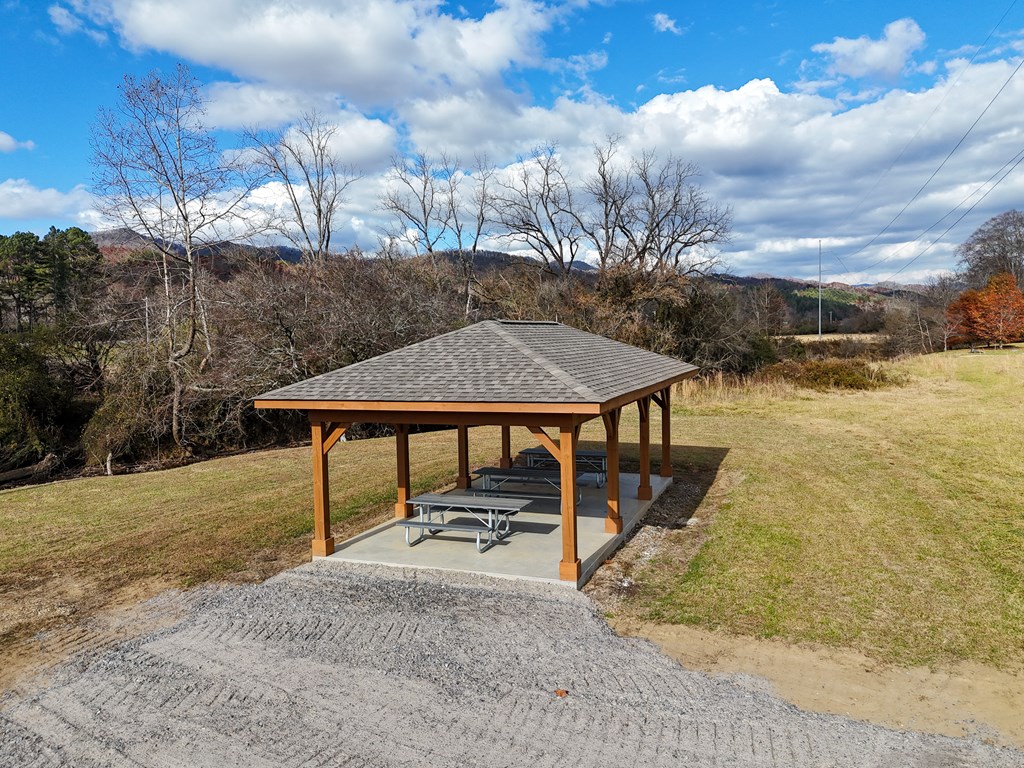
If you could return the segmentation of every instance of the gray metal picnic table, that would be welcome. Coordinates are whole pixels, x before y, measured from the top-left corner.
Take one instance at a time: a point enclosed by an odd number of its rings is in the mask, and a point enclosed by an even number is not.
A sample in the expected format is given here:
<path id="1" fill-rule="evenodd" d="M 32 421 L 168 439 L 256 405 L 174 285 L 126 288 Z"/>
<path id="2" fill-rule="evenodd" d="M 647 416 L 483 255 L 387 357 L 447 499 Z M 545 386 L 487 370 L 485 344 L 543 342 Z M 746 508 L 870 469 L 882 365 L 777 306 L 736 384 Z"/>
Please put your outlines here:
<path id="1" fill-rule="evenodd" d="M 577 469 L 581 469 L 598 474 L 598 487 L 607 483 L 607 451 L 595 450 L 576 450 Z M 536 468 L 559 467 L 559 462 L 544 446 L 537 446 L 520 451 L 520 455 L 524 457 L 528 468 Z"/>
<path id="2" fill-rule="evenodd" d="M 414 497 L 408 501 L 418 511 L 418 517 L 398 520 L 396 524 L 405 528 L 405 542 L 410 546 L 417 544 L 429 534 L 433 535 L 441 531 L 461 531 L 475 534 L 478 552 L 483 552 L 510 534 L 511 518 L 530 503 L 530 499 L 431 493 Z M 459 523 L 445 521 L 445 516 L 450 513 L 466 513 L 470 519 Z M 419 535 L 414 539 L 410 538 L 411 529 L 419 529 Z"/>

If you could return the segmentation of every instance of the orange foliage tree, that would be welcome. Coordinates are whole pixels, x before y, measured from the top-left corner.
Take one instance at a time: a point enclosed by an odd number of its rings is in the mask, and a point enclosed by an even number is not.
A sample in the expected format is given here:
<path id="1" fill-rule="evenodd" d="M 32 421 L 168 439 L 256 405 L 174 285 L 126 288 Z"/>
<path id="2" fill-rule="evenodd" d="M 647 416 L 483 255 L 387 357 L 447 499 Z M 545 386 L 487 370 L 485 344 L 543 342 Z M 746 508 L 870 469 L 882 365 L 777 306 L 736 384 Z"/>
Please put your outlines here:
<path id="1" fill-rule="evenodd" d="M 972 344 L 980 341 L 1000 347 L 1024 337 L 1024 295 L 1018 287 L 1015 279 L 1010 273 L 1001 273 L 992 277 L 985 289 L 964 291 L 947 309 L 947 318 L 964 340 Z"/>

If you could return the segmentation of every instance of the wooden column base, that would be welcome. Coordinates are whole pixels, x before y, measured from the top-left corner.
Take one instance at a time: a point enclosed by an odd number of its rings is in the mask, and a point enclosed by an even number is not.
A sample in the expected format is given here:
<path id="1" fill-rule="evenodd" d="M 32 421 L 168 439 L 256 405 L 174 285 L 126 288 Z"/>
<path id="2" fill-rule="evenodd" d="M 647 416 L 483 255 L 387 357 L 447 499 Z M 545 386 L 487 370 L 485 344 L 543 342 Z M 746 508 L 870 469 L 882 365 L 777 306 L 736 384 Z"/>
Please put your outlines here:
<path id="1" fill-rule="evenodd" d="M 605 532 L 611 534 L 617 534 L 622 532 L 623 528 L 622 519 L 618 517 L 615 518 L 607 517 L 605 519 Z"/>
<path id="2" fill-rule="evenodd" d="M 577 558 L 575 562 L 569 563 L 563 561 L 559 563 L 559 580 L 577 582 L 582 574 L 581 561 Z"/>
<path id="3" fill-rule="evenodd" d="M 394 506 L 396 519 L 405 519 L 412 516 L 410 505 L 404 502 L 397 502 Z"/>
<path id="4" fill-rule="evenodd" d="M 471 479 L 468 477 L 458 477 L 456 483 L 456 487 L 459 489 L 467 489 L 471 487 Z"/>
<path id="5" fill-rule="evenodd" d="M 663 463 L 659 473 L 661 477 L 669 478 L 673 477 L 673 473 L 671 464 L 665 465 L 667 464 Z"/>
<path id="6" fill-rule="evenodd" d="M 317 557 L 325 557 L 334 553 L 334 537 L 320 540 L 314 538 L 311 543 L 312 556 Z"/>
<path id="7" fill-rule="evenodd" d="M 642 486 L 638 487 L 637 496 L 638 500 L 652 500 L 652 487 L 648 485 L 649 486 Z"/>

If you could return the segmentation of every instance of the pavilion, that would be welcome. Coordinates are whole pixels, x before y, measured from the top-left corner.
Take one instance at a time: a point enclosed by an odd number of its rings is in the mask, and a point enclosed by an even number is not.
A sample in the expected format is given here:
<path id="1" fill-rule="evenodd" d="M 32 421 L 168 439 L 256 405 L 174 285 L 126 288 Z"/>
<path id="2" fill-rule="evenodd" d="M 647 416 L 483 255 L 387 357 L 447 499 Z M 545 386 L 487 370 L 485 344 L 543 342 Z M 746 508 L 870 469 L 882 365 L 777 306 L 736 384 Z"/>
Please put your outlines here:
<path id="1" fill-rule="evenodd" d="M 468 441 L 469 426 L 498 425 L 502 431 L 501 467 L 512 466 L 510 427 L 527 428 L 560 464 L 561 554 L 559 579 L 576 582 L 581 577 L 581 562 L 577 553 L 577 489 L 576 454 L 581 424 L 596 418 L 603 419 L 607 443 L 607 508 L 605 532 L 621 533 L 619 466 L 619 425 L 622 408 L 637 404 L 640 430 L 638 499 L 650 499 L 650 411 L 652 402 L 661 408 L 661 476 L 671 478 L 670 394 L 672 385 L 698 373 L 694 365 L 553 322 L 488 320 L 258 396 L 254 403 L 257 408 L 297 409 L 307 412 L 312 434 L 314 532 L 312 554 L 323 558 L 335 552 L 331 529 L 327 454 L 353 423 L 378 423 L 394 425 L 397 445 L 397 481 L 396 518 L 410 517 L 409 427 L 413 425 L 453 425 L 457 427 L 458 488 L 471 488 Z"/>

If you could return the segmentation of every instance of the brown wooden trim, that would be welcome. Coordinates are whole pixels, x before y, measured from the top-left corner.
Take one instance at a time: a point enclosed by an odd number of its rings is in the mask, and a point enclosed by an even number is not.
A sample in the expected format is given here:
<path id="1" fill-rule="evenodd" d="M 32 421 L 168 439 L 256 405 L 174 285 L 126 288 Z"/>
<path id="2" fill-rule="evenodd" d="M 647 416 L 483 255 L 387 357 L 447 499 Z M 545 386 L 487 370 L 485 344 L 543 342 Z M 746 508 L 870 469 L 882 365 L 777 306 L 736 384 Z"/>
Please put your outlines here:
<path id="1" fill-rule="evenodd" d="M 642 398 L 666 389 L 679 382 L 694 377 L 699 374 L 699 368 L 694 368 L 693 370 L 670 378 L 623 395 L 606 402 L 601 406 L 601 412 L 623 407 Z"/>
<path id="2" fill-rule="evenodd" d="M 397 425 L 396 430 L 396 450 L 397 458 L 396 465 L 397 473 L 395 513 L 395 517 L 399 519 L 410 517 L 412 513 L 408 500 L 411 498 L 410 479 L 409 444 L 409 433 L 407 425 Z"/>
<path id="3" fill-rule="evenodd" d="M 556 443 L 540 426 L 527 426 L 530 432 L 536 436 L 546 450 L 555 458 L 560 460 L 560 450 L 559 443 Z"/>
<path id="4" fill-rule="evenodd" d="M 559 566 L 559 579 L 577 582 L 581 574 L 581 562 L 578 556 L 577 539 L 576 476 L 576 442 L 579 431 L 578 427 L 568 425 L 560 429 L 559 452 L 561 475 L 561 516 L 562 538 L 562 556 Z"/>
<path id="5" fill-rule="evenodd" d="M 652 489 L 650 481 L 650 397 L 643 397 L 636 401 L 639 411 L 639 430 L 640 434 L 639 447 L 640 478 L 636 497 L 641 500 L 650 500 L 652 496 Z"/>
<path id="6" fill-rule="evenodd" d="M 330 451 L 332 447 L 336 444 L 351 426 L 351 423 L 345 423 L 333 424 L 329 425 L 328 434 L 324 441 L 323 450 L 325 454 Z"/>
<path id="7" fill-rule="evenodd" d="M 474 414 L 467 413 L 415 412 L 313 410 L 308 412 L 311 421 L 358 423 L 413 424 L 484 426 L 533 426 L 540 425 L 557 428 L 573 419 L 573 415 L 561 414 L 527 413 L 517 414 L 486 413 Z M 596 413 L 585 417 L 584 421 L 601 415 Z"/>
<path id="8" fill-rule="evenodd" d="M 671 432 L 671 389 L 667 388 L 662 392 L 661 403 L 661 432 L 662 452 L 660 472 L 660 476 L 670 478 L 674 475 L 671 460 L 672 437 Z"/>
<path id="9" fill-rule="evenodd" d="M 315 423 L 311 425 L 312 443 L 311 447 L 313 478 L 313 519 L 314 529 L 312 543 L 312 556 L 327 556 L 334 552 L 334 541 L 331 536 L 330 519 L 329 474 L 328 456 L 324 446 L 325 424 Z"/>
<path id="10" fill-rule="evenodd" d="M 603 414 L 606 434 L 607 472 L 606 484 L 607 488 L 607 513 L 605 521 L 605 533 L 617 534 L 622 532 L 622 520 L 620 514 L 619 429 L 621 410 L 617 409 Z"/>
<path id="11" fill-rule="evenodd" d="M 448 413 L 493 414 L 555 414 L 564 415 L 577 413 L 598 415 L 602 410 L 601 403 L 543 403 L 521 402 L 441 402 L 419 401 L 335 401 L 258 399 L 253 402 L 254 407 L 264 409 L 291 409 L 307 411 L 315 410 L 336 411 L 433 413 L 440 412 Z"/>
<path id="12" fill-rule="evenodd" d="M 462 489 L 467 489 L 471 486 L 471 482 L 469 474 L 469 457 L 468 434 L 468 427 L 460 424 L 457 428 L 457 443 L 458 465 L 457 488 Z"/>
<path id="13" fill-rule="evenodd" d="M 501 457 L 499 465 L 500 468 L 509 468 L 512 466 L 511 451 L 511 431 L 509 426 L 503 425 L 501 428 Z"/>

